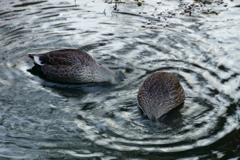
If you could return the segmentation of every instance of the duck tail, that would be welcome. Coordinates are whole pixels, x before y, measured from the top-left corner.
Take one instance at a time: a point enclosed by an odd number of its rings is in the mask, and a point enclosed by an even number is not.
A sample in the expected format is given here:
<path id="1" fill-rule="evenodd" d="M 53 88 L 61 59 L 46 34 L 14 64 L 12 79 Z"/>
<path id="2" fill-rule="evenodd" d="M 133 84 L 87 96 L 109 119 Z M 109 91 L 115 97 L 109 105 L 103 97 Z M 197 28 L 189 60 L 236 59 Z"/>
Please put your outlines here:
<path id="1" fill-rule="evenodd" d="M 32 54 L 28 54 L 29 59 L 33 61 L 34 63 L 34 58 Z"/>
<path id="2" fill-rule="evenodd" d="M 29 59 L 34 62 L 34 67 L 32 68 L 36 68 L 38 71 L 42 72 L 42 66 L 41 66 L 35 62 L 34 57 L 34 55 L 32 54 L 28 54 Z"/>

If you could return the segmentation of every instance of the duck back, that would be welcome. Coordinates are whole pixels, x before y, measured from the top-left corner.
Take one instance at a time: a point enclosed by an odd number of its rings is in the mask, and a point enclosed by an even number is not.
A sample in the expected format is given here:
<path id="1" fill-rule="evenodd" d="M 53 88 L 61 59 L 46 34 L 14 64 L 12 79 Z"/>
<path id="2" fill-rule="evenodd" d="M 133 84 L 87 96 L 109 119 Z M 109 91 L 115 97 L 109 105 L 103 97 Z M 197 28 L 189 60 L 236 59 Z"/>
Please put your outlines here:
<path id="1" fill-rule="evenodd" d="M 106 81 L 112 83 L 117 83 L 118 82 L 118 78 L 116 76 L 112 71 L 105 67 L 98 64 L 92 56 L 85 52 L 77 49 L 65 49 L 61 50 L 53 51 L 41 54 L 29 54 L 30 59 L 39 67 L 40 67 L 42 72 L 46 75 L 48 79 L 55 81 L 58 81 L 72 83 L 76 83 L 97 82 L 102 82 Z"/>
<path id="2" fill-rule="evenodd" d="M 139 106 L 151 120 L 155 120 L 157 119 L 179 105 L 184 102 L 185 96 L 184 91 L 179 81 L 175 75 L 171 73 L 165 72 L 158 72 L 151 75 L 151 76 L 146 79 L 139 89 L 138 95 L 137 97 Z"/>

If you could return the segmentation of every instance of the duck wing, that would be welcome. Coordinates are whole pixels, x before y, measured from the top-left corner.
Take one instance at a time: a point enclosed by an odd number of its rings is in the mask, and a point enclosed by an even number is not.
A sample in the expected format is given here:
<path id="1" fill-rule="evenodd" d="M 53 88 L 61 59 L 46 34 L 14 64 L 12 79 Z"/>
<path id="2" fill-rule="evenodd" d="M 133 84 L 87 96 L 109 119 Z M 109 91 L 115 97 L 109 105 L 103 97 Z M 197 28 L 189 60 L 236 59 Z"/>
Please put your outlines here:
<path id="1" fill-rule="evenodd" d="M 92 76 L 91 67 L 89 66 L 83 66 L 79 64 L 75 64 L 77 65 L 70 66 L 62 65 L 63 66 L 49 65 L 45 65 L 41 68 L 42 72 L 46 75 L 48 79 L 55 81 L 58 81 L 72 83 L 79 83 L 90 82 L 94 82 L 94 76 Z"/>
<path id="2" fill-rule="evenodd" d="M 34 61 L 35 64 L 42 66 L 46 65 L 50 65 L 63 66 L 61 65 L 67 66 L 71 66 L 77 64 L 84 66 L 88 66 L 90 65 L 97 64 L 97 63 L 92 57 L 92 56 L 85 52 L 77 49 L 61 49 L 63 50 L 58 50 L 45 53 L 41 54 L 29 54 L 29 58 Z"/>

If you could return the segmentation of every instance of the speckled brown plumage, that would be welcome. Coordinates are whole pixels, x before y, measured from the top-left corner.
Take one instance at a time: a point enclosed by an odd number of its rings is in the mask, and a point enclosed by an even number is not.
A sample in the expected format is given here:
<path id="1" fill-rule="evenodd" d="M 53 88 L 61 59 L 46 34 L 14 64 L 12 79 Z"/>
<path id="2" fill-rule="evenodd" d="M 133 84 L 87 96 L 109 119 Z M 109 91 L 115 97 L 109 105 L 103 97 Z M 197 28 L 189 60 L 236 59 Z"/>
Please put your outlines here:
<path id="1" fill-rule="evenodd" d="M 179 105 L 184 102 L 185 96 L 184 91 L 178 79 L 174 75 L 174 74 L 166 72 L 158 72 L 153 74 L 147 78 L 139 89 L 138 95 L 137 97 L 139 106 L 151 120 L 156 120 L 171 110 Z"/>
<path id="2" fill-rule="evenodd" d="M 61 50 L 53 51 L 41 54 L 29 54 L 30 59 L 34 61 L 34 63 L 40 67 L 41 67 L 42 72 L 51 80 L 72 83 L 96 82 L 108 82 L 113 83 L 115 84 L 119 82 L 118 78 L 116 76 L 112 71 L 105 67 L 100 65 L 87 53 L 83 51 L 76 49 L 65 49 Z"/>

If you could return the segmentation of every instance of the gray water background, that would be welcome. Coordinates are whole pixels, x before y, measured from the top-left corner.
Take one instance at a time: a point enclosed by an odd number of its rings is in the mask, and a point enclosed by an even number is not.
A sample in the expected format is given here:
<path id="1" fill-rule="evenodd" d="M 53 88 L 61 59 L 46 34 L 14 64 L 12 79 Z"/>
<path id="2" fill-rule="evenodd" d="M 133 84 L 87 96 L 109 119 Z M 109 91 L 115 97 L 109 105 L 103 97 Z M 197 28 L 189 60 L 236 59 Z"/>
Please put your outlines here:
<path id="1" fill-rule="evenodd" d="M 159 3 L 153 0 L 145 1 L 141 7 L 136 6 L 136 1 L 130 0 L 125 0 L 114 9 L 115 4 L 102 0 L 76 0 L 51 0 L 47 1 L 31 0 L 0 0 L 0 146 L 0 159 L 168 159 L 238 159 L 240 155 L 240 69 L 240 10 L 238 6 L 240 1 L 211 1 L 214 3 L 203 5 L 191 0 L 180 1 L 174 0 L 164 0 Z M 81 49 L 89 53 L 101 64 L 113 70 L 122 80 L 121 84 L 114 86 L 107 84 L 77 84 L 73 85 L 51 82 L 32 74 L 28 71 L 34 64 L 28 59 L 27 54 L 46 52 L 65 48 L 74 48 Z M 185 91 L 186 97 L 184 105 L 166 115 L 157 123 L 152 122 L 143 115 L 137 106 L 136 99 L 138 88 L 146 78 L 157 71 L 165 71 L 174 73 L 179 79 Z M 191 9 L 191 17 L 187 8 L 192 4 L 198 5 Z"/>

